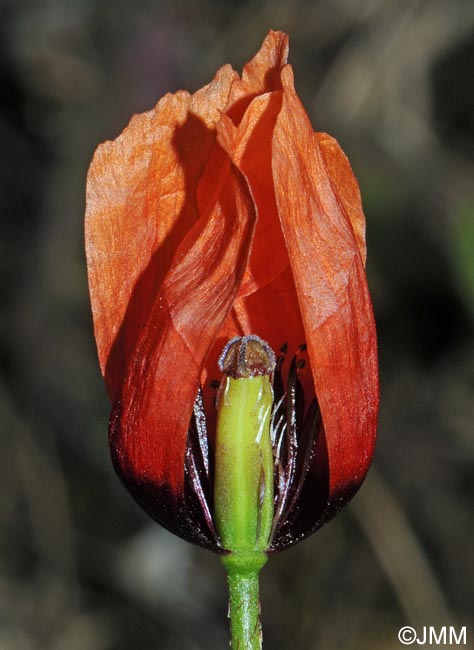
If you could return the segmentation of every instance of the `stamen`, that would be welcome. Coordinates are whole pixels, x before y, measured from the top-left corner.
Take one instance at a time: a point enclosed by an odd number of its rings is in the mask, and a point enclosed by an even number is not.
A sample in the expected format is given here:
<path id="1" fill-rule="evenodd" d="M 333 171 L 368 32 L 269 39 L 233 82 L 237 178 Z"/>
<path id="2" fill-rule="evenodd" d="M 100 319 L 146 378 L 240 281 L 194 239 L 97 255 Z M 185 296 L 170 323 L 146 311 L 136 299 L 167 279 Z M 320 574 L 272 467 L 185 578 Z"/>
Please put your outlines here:
<path id="1" fill-rule="evenodd" d="M 189 507 L 202 513 L 203 521 L 202 525 L 207 527 L 212 539 L 219 543 L 211 512 L 212 507 L 212 455 L 209 455 L 207 426 L 201 387 L 196 398 L 188 432 L 185 459 L 185 475 L 186 497 L 189 501 Z"/>
<path id="2" fill-rule="evenodd" d="M 275 455 L 277 460 L 280 460 L 281 456 L 281 449 L 284 438 L 284 435 L 287 429 L 287 422 L 285 421 L 282 428 L 277 445 Z"/>
<path id="3" fill-rule="evenodd" d="M 321 421 L 316 399 L 314 399 L 306 411 L 304 390 L 300 380 L 300 371 L 307 366 L 307 360 L 301 356 L 308 349 L 305 342 L 297 347 L 289 365 L 285 383 L 282 377 L 282 366 L 285 360 L 283 355 L 278 356 L 274 376 L 274 386 L 275 401 L 271 424 L 271 437 L 273 445 L 275 480 L 275 503 L 272 536 L 283 525 L 294 508 L 305 483 L 308 472 L 313 460 Z M 287 353 L 288 345 L 284 344 L 279 349 Z"/>
<path id="4" fill-rule="evenodd" d="M 274 404 L 271 421 L 270 432 L 271 437 L 274 448 L 276 444 L 276 439 L 277 433 L 284 419 L 284 411 L 280 414 L 277 422 L 275 422 L 277 416 L 280 410 L 283 406 L 286 395 L 285 393 L 276 404 Z"/>

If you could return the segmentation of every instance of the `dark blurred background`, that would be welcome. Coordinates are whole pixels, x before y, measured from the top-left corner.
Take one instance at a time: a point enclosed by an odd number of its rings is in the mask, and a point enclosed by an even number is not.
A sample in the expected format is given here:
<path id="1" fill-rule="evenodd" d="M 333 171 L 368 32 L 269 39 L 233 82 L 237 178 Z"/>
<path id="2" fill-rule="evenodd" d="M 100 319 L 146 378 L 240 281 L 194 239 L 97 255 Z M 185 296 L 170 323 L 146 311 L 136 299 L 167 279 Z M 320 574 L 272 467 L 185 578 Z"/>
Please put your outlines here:
<path id="1" fill-rule="evenodd" d="M 0 0 L 0 164 L 1 262 L 0 416 L 2 451 L 0 461 L 0 649 L 5 650 L 211 650 L 228 647 L 225 576 L 216 558 L 169 535 L 138 509 L 116 479 L 110 464 L 107 441 L 108 404 L 97 363 L 87 291 L 83 242 L 84 185 L 87 167 L 97 143 L 118 135 L 133 113 L 150 109 L 166 91 L 199 89 L 227 61 L 238 70 L 255 53 L 269 28 L 288 31 L 297 88 L 317 129 L 335 135 L 348 154 L 361 185 L 368 225 L 368 273 L 378 321 L 382 390 L 379 442 L 374 466 L 364 486 L 347 510 L 312 538 L 270 561 L 261 575 L 265 648 L 273 650 L 387 650 L 401 648 L 396 636 L 401 625 L 466 625 L 468 644 L 473 642 L 474 349 L 474 10 L 473 0 L 274 0 L 270 1 L 164 0 Z"/>

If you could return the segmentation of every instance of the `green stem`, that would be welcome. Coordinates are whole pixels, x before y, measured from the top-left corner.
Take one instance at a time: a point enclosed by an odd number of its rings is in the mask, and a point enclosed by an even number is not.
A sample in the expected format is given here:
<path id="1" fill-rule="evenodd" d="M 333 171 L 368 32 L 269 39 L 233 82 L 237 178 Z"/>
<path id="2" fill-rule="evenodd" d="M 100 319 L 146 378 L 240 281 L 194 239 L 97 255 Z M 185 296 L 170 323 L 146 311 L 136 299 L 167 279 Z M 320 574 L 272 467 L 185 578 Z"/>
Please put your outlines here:
<path id="1" fill-rule="evenodd" d="M 259 584 L 259 573 L 267 559 L 265 555 L 259 552 L 246 554 L 234 554 L 223 557 L 222 560 L 228 574 L 227 576 L 229 592 L 229 614 L 231 633 L 231 650 L 262 650 L 262 635 L 260 617 Z"/>

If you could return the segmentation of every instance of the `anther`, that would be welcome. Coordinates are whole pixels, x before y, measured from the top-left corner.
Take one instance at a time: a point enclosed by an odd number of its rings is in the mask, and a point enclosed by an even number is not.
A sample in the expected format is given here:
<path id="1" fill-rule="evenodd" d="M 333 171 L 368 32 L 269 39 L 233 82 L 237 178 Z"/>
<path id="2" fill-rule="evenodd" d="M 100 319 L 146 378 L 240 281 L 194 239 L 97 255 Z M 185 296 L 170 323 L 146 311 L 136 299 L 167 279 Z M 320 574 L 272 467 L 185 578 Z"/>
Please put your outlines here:
<path id="1" fill-rule="evenodd" d="M 285 342 L 281 345 L 280 350 L 280 352 L 284 354 L 286 354 L 288 350 L 288 344 L 289 343 Z"/>

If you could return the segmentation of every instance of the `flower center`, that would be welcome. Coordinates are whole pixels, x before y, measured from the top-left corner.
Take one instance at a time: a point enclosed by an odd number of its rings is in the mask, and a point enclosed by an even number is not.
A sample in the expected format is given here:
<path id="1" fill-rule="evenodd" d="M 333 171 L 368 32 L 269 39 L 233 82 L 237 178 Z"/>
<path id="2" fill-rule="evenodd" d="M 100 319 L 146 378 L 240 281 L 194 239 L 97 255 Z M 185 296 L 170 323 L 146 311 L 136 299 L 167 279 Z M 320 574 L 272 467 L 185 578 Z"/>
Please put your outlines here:
<path id="1" fill-rule="evenodd" d="M 216 392 L 215 404 L 229 396 L 229 386 L 233 391 L 246 380 L 252 382 L 271 379 L 268 390 L 260 385 L 256 391 L 253 386 L 244 392 L 255 400 L 261 399 L 262 393 L 274 398 L 268 415 L 269 435 L 268 445 L 259 447 L 262 441 L 261 434 L 254 447 L 246 447 L 241 438 L 242 426 L 237 425 L 236 444 L 232 453 L 239 453 L 242 461 L 240 470 L 236 471 L 236 484 L 232 490 L 242 493 L 244 489 L 239 482 L 247 468 L 254 467 L 255 476 L 244 481 L 252 494 L 257 513 L 253 512 L 253 526 L 246 543 L 257 537 L 260 547 L 264 536 L 267 547 L 288 518 L 297 503 L 314 457 L 317 439 L 322 423 L 316 397 L 305 408 L 305 397 L 300 377 L 307 365 L 305 357 L 307 347 L 304 342 L 298 346 L 288 365 L 288 343 L 283 343 L 276 358 L 270 346 L 256 335 L 232 338 L 225 346 L 218 361 L 219 368 L 224 374 L 224 380 L 211 380 L 210 385 Z M 201 388 L 196 399 L 188 435 L 185 470 L 188 506 L 195 512 L 199 509 L 205 524 L 215 541 L 228 548 L 228 540 L 222 538 L 222 524 L 218 525 L 219 535 L 216 530 L 216 461 L 219 454 L 219 440 L 214 451 L 209 452 L 209 441 Z M 264 502 L 266 522 L 271 509 L 271 530 L 261 533 L 262 509 Z M 261 458 L 270 459 L 273 485 L 269 491 L 269 472 L 262 470 Z M 236 465 L 226 459 L 227 473 L 232 472 Z M 251 425 L 247 441 L 250 445 L 253 430 Z M 239 406 L 237 419 L 246 411 Z M 229 490 L 229 481 L 225 480 L 225 491 Z M 247 414 L 258 411 L 255 405 Z M 230 443 L 227 437 L 224 447 L 228 448 Z M 270 450 L 270 457 L 265 449 Z"/>

